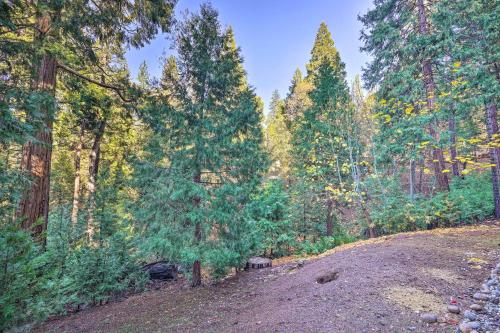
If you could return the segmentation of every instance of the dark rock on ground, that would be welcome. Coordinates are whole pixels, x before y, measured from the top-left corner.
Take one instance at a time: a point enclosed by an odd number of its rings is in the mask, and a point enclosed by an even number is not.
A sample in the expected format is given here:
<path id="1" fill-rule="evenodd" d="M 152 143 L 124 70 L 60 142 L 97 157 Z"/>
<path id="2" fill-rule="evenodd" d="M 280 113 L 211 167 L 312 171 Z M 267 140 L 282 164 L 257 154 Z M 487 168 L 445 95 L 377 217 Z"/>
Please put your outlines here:
<path id="1" fill-rule="evenodd" d="M 143 266 L 143 270 L 149 273 L 150 279 L 155 280 L 160 280 L 177 279 L 178 269 L 177 265 L 164 261 L 152 263 Z"/>

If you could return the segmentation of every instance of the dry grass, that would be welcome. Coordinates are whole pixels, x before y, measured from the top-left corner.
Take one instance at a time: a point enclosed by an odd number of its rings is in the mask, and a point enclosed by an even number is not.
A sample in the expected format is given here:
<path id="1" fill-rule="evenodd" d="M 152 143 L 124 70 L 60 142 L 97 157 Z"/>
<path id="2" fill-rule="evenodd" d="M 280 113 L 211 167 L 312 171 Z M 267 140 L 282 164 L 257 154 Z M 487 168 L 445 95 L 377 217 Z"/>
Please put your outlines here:
<path id="1" fill-rule="evenodd" d="M 406 287 L 394 286 L 388 288 L 383 291 L 383 297 L 391 302 L 403 307 L 407 308 L 415 312 L 432 312 L 438 314 L 444 312 L 443 302 L 442 299 L 432 294 L 424 292 L 420 289 L 412 287 Z"/>
<path id="2" fill-rule="evenodd" d="M 451 271 L 443 269 L 435 268 L 424 268 L 423 267 L 422 272 L 424 275 L 428 275 L 434 278 L 440 279 L 445 281 L 451 284 L 461 284 L 461 283 L 457 278 L 455 273 Z"/>

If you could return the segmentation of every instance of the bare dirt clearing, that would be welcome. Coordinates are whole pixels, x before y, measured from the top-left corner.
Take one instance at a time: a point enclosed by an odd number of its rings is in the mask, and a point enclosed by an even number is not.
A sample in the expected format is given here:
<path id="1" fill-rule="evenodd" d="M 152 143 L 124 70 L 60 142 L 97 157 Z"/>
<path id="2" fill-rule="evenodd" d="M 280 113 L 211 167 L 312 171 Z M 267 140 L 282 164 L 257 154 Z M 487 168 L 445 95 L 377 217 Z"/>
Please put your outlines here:
<path id="1" fill-rule="evenodd" d="M 125 300 L 90 309 L 68 317 L 47 322 L 39 328 L 39 332 L 410 332 L 452 332 L 462 316 L 447 313 L 446 308 L 450 297 L 457 298 L 463 309 L 472 303 L 471 294 L 480 284 L 500 258 L 500 227 L 497 221 L 495 225 L 402 234 L 342 246 L 318 257 L 308 259 L 303 267 L 298 267 L 291 261 L 279 260 L 274 267 L 244 273 L 213 286 L 189 289 L 184 282 L 172 283 L 166 288 L 133 296 Z M 427 324 L 420 321 L 420 313 L 430 311 L 438 315 L 439 323 Z M 336 271 L 335 279 L 321 284 L 316 282 L 317 278 Z"/>

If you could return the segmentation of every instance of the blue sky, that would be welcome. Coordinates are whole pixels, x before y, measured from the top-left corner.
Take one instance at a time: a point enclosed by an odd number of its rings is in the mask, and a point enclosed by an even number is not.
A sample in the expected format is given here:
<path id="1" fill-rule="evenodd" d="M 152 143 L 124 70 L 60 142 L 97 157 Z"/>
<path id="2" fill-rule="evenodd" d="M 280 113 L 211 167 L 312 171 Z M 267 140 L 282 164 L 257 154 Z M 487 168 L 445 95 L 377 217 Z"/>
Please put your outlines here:
<path id="1" fill-rule="evenodd" d="M 369 59 L 367 55 L 359 51 L 361 44 L 359 40 L 361 25 L 357 18 L 357 14 L 364 14 L 372 5 L 372 0 L 211 0 L 212 5 L 219 11 L 221 23 L 225 26 L 231 25 L 234 29 L 236 41 L 241 48 L 249 81 L 263 99 L 267 110 L 272 92 L 277 89 L 283 98 L 287 92 L 294 72 L 298 66 L 305 73 L 304 66 L 308 62 L 317 29 L 322 21 L 327 23 L 337 48 L 346 66 L 349 83 L 356 74 L 360 74 L 363 66 Z M 139 65 L 142 61 L 146 61 L 151 75 L 157 77 L 161 75 L 161 58 L 171 53 L 169 36 L 159 35 L 153 42 L 141 49 L 127 51 L 127 58 L 132 77 L 136 78 Z M 179 0 L 176 10 L 177 18 L 183 18 L 180 14 L 186 10 L 197 11 L 203 0 Z"/>

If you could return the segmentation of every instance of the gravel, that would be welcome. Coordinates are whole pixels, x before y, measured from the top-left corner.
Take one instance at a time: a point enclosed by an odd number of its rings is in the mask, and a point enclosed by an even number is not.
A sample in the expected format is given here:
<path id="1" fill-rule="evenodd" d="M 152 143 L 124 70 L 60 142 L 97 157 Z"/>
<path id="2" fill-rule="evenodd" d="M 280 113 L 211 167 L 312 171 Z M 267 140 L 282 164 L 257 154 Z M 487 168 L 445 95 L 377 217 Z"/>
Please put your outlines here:
<path id="1" fill-rule="evenodd" d="M 456 331 L 458 333 L 471 333 L 475 332 L 480 333 L 482 332 L 487 333 L 500 332 L 500 286 L 499 282 L 500 262 L 491 272 L 490 276 L 481 287 L 480 291 L 473 294 L 473 299 L 477 301 L 477 302 L 471 305 L 470 310 L 466 310 L 463 314 L 464 318 Z"/>

